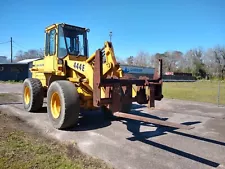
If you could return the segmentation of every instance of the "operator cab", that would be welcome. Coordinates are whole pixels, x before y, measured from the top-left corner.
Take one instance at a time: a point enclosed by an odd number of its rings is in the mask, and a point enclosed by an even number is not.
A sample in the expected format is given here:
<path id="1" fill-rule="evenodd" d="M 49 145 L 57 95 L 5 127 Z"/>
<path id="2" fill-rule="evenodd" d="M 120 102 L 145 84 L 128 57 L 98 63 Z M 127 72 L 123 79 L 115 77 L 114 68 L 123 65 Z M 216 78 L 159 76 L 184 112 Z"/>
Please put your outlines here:
<path id="1" fill-rule="evenodd" d="M 87 32 L 89 32 L 89 29 L 87 29 L 62 23 L 63 24 L 55 24 L 51 26 L 46 29 L 46 39 L 45 52 L 45 56 L 48 56 L 57 55 L 58 58 L 62 59 L 67 56 L 82 57 L 88 57 L 88 47 Z"/>

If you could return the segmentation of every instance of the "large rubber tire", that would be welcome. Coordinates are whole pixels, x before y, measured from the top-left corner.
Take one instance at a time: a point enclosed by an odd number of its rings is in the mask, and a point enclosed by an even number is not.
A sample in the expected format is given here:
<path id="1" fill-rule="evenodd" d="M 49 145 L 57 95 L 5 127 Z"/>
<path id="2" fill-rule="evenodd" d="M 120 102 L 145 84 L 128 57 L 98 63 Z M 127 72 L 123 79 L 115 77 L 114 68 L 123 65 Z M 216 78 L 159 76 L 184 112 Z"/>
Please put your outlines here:
<path id="1" fill-rule="evenodd" d="M 80 103 L 79 94 L 77 91 L 77 89 L 73 83 L 69 81 L 65 80 L 58 80 L 53 82 L 52 82 L 47 92 L 47 109 L 49 118 L 54 128 L 59 129 L 65 129 L 70 128 L 76 125 L 78 121 L 80 112 Z M 55 107 L 57 109 L 54 109 L 54 105 Z"/>
<path id="2" fill-rule="evenodd" d="M 41 81 L 39 79 L 33 78 L 28 78 L 24 80 L 23 85 L 23 101 L 24 109 L 29 112 L 35 112 L 41 109 L 43 105 L 44 93 L 43 87 Z"/>

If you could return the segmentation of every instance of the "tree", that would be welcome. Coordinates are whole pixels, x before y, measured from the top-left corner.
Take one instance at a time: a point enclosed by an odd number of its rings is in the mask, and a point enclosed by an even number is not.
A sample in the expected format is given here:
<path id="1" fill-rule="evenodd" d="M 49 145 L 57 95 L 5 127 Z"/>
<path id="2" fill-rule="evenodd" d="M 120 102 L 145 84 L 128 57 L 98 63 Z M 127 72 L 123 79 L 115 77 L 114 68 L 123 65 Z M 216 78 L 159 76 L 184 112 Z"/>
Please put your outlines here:
<path id="1" fill-rule="evenodd" d="M 117 63 L 122 64 L 126 64 L 124 60 L 120 57 L 119 56 L 115 56 L 116 58 Z"/>
<path id="2" fill-rule="evenodd" d="M 152 59 L 151 58 L 151 63 L 153 66 L 151 67 L 157 68 L 159 63 L 158 60 L 161 59 L 163 60 L 163 72 L 164 74 L 167 70 L 167 64 L 164 62 L 166 62 L 166 58 L 165 54 L 161 53 L 157 53 L 155 54 L 151 57 Z"/>
<path id="3" fill-rule="evenodd" d="M 212 76 L 217 76 L 219 79 L 219 77 L 224 78 L 225 68 L 225 47 L 219 46 L 217 46 L 213 48 L 209 48 L 206 53 L 205 58 L 205 63 L 207 68 L 207 72 Z"/>
<path id="4" fill-rule="evenodd" d="M 172 56 L 175 68 L 175 69 L 173 70 L 177 72 L 182 70 L 182 64 L 184 60 L 183 55 L 184 54 L 180 51 L 176 51 L 178 50 L 172 52 Z"/>
<path id="5" fill-rule="evenodd" d="M 166 51 L 168 52 L 161 53 L 157 53 L 151 57 L 153 58 L 151 60 L 152 65 L 155 65 L 152 67 L 157 67 L 158 65 L 158 59 L 162 59 L 163 61 L 163 72 L 177 71 L 179 68 L 179 64 L 181 60 L 182 56 L 182 52 L 178 51 Z"/>
<path id="6" fill-rule="evenodd" d="M 158 66 L 158 60 L 160 57 L 163 61 L 163 73 L 168 72 L 166 71 L 181 72 L 192 73 L 195 77 L 200 78 L 205 78 L 206 76 L 211 78 L 216 76 L 221 78 L 225 78 L 225 46 L 223 46 L 217 45 L 217 46 L 204 50 L 200 47 L 196 48 L 193 48 L 184 53 L 181 53 L 183 52 L 177 50 L 167 51 L 163 53 L 156 53 L 152 55 L 151 56 L 148 52 L 142 51 L 140 51 L 135 57 L 131 56 L 126 59 L 127 64 L 139 66 L 149 66 L 157 68 Z"/>
<path id="7" fill-rule="evenodd" d="M 134 57 L 133 64 L 133 65 L 137 66 L 146 67 L 150 66 L 150 54 L 147 52 L 142 51 L 138 52 L 138 54 Z"/>
<path id="8" fill-rule="evenodd" d="M 204 57 L 204 61 L 207 74 L 211 77 L 218 76 L 218 66 L 216 60 L 217 60 L 215 54 L 215 53 L 213 48 L 209 48 L 205 53 Z"/>
<path id="9" fill-rule="evenodd" d="M 215 62 L 216 62 L 219 73 L 219 75 L 222 79 L 224 78 L 225 68 L 225 47 L 217 46 L 216 48 L 215 46 L 214 52 L 215 58 Z"/>
<path id="10" fill-rule="evenodd" d="M 133 65 L 134 63 L 134 58 L 135 57 L 131 56 L 127 58 L 126 61 L 128 65 Z"/>
<path id="11" fill-rule="evenodd" d="M 41 58 L 45 57 L 44 56 L 44 51 L 41 49 L 37 50 L 35 49 L 31 49 L 25 52 L 21 50 L 20 50 L 16 53 L 14 61 L 15 60 L 16 62 L 26 59 Z"/>
<path id="12" fill-rule="evenodd" d="M 187 66 L 186 68 L 190 70 L 190 69 L 192 70 L 192 74 L 198 78 L 205 78 L 206 76 L 205 64 L 203 62 L 204 55 L 203 54 L 203 50 L 200 48 L 194 48 L 196 49 L 192 49 L 186 52 L 188 53 L 185 54 Z"/>
<path id="13" fill-rule="evenodd" d="M 182 52 L 178 51 L 168 51 L 164 53 L 165 57 L 164 61 L 165 59 L 165 62 L 167 71 L 172 72 L 170 71 L 174 72 L 178 70 L 177 69 L 179 68 L 179 62 L 182 56 Z"/>

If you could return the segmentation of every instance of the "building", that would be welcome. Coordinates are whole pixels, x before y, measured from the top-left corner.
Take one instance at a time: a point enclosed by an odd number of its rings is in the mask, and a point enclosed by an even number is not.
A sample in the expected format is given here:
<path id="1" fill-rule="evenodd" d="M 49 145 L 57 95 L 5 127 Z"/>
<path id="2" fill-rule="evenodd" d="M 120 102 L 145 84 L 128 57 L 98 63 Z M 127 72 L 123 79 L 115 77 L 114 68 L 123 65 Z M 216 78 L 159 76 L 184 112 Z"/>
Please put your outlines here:
<path id="1" fill-rule="evenodd" d="M 32 59 L 27 59 L 20 61 L 16 63 L 0 63 L 0 81 L 22 81 L 26 79 L 27 78 L 32 76 L 30 70 L 28 69 L 32 67 L 32 62 L 41 59 L 39 58 L 36 58 Z M 130 75 L 133 77 L 138 78 L 141 76 L 146 76 L 152 79 L 154 74 L 155 68 L 147 67 L 124 65 L 122 63 L 121 67 L 125 75 Z M 186 81 L 196 81 L 196 78 L 192 76 L 184 74 L 176 74 L 173 72 L 168 72 L 163 75 L 163 81 L 167 82 Z M 0 59 L 4 62 L 6 58 L 7 57 L 0 57 Z"/>
<path id="2" fill-rule="evenodd" d="M 23 63 L 27 64 L 32 63 L 32 62 L 40 59 L 41 58 L 35 58 L 31 59 L 27 59 L 16 62 L 19 63 Z"/>
<path id="3" fill-rule="evenodd" d="M 28 73 L 28 64 L 11 63 L 1 63 L 0 66 L 0 81 L 21 81 L 25 79 L 26 77 L 27 79 Z"/>
<path id="4" fill-rule="evenodd" d="M 22 81 L 26 79 L 27 78 L 32 76 L 30 70 L 28 69 L 32 67 L 32 62 L 41 59 L 39 58 L 35 58 L 33 59 L 27 59 L 20 61 L 16 63 L 4 63 L 0 64 L 0 81 Z M 125 65 L 121 65 L 121 67 L 125 74 L 129 74 L 133 76 L 138 78 L 140 76 L 147 76 L 151 78 L 153 77 L 154 73 L 154 68 L 145 67 L 133 66 Z"/>
<path id="5" fill-rule="evenodd" d="M 163 76 L 163 81 L 168 82 L 193 82 L 197 80 L 191 73 L 177 72 L 165 72 L 165 74 Z"/>
<path id="6" fill-rule="evenodd" d="M 32 75 L 29 69 L 30 68 L 31 68 L 33 64 L 32 63 L 32 62 L 40 59 L 41 58 L 35 58 L 31 59 L 28 59 L 22 60 L 16 63 L 23 64 L 27 64 L 28 66 L 27 74 L 28 72 L 27 77 L 32 77 Z"/>
<path id="7" fill-rule="evenodd" d="M 5 56 L 0 56 L 0 63 L 7 63 L 7 57 Z"/>
<path id="8" fill-rule="evenodd" d="M 130 74 L 138 78 L 140 76 L 146 76 L 152 78 L 154 74 L 155 69 L 150 67 L 143 67 L 137 66 L 125 65 L 121 64 L 123 65 L 120 65 L 125 75 L 126 74 Z"/>
<path id="9" fill-rule="evenodd" d="M 22 81 L 29 77 L 31 77 L 31 73 L 29 69 L 31 66 L 32 68 L 32 61 L 37 60 L 40 58 L 36 58 L 34 59 L 28 59 L 20 61 L 16 63 L 0 63 L 0 81 Z M 4 59 L 3 60 L 4 62 Z"/>

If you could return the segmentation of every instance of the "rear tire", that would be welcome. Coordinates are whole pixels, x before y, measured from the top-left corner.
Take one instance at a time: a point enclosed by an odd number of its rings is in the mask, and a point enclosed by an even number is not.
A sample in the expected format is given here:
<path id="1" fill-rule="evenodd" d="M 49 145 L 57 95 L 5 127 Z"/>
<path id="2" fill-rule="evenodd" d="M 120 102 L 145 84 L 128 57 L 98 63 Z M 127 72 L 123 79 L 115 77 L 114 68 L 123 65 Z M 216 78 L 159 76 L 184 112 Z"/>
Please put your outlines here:
<path id="1" fill-rule="evenodd" d="M 24 80 L 23 85 L 23 103 L 25 110 L 29 112 L 33 112 L 37 111 L 41 109 L 43 105 L 44 93 L 42 84 L 40 80 L 35 78 L 28 78 Z"/>
<path id="2" fill-rule="evenodd" d="M 80 103 L 79 94 L 77 91 L 77 89 L 73 83 L 69 81 L 65 80 L 59 80 L 52 82 L 47 92 L 47 109 L 49 118 L 51 122 L 56 129 L 66 129 L 75 126 L 78 121 L 80 112 Z"/>

